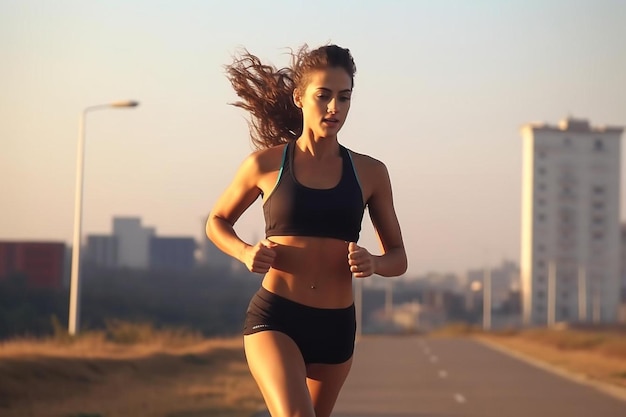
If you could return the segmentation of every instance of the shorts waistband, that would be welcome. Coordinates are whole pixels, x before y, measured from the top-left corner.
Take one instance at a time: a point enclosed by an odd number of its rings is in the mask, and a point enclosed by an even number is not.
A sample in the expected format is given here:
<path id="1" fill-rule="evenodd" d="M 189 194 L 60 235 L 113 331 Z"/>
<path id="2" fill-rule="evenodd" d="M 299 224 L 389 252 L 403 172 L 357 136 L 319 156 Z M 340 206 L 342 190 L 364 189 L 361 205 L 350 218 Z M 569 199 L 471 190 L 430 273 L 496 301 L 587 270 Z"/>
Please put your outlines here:
<path id="1" fill-rule="evenodd" d="M 261 285 L 256 295 L 265 301 L 270 302 L 278 302 L 287 305 L 297 306 L 299 308 L 303 309 L 307 309 L 311 311 L 324 312 L 335 312 L 348 311 L 356 307 L 355 306 L 354 302 L 350 305 L 346 307 L 340 308 L 330 308 L 316 307 L 303 304 L 272 292 Z"/>

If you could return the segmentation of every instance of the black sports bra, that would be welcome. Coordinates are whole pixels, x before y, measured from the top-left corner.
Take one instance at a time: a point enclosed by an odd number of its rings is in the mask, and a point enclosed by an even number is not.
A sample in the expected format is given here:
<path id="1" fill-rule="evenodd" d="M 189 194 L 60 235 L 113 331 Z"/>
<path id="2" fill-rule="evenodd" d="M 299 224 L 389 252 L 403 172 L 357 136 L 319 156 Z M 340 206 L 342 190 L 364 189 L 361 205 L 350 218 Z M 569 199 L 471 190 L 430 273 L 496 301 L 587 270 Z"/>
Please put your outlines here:
<path id="1" fill-rule="evenodd" d="M 350 242 L 358 241 L 365 206 L 363 200 L 361 187 L 348 149 L 340 145 L 340 151 L 342 159 L 342 173 L 340 181 L 334 188 L 326 189 L 309 188 L 299 183 L 295 177 L 293 167 L 295 143 L 291 141 L 284 148 L 282 162 L 276 185 L 264 203 L 263 208 L 266 225 L 266 237 L 275 236 L 298 236 L 327 237 L 339 239 Z"/>

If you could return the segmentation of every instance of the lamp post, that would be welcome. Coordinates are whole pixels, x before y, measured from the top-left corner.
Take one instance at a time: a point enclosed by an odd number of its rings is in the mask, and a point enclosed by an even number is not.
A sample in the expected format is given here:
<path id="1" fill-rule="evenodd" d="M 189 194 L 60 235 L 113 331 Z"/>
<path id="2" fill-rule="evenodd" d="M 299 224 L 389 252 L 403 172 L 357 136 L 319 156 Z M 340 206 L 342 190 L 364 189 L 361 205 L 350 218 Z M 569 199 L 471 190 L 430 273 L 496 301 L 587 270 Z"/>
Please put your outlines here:
<path id="1" fill-rule="evenodd" d="M 127 100 L 129 101 L 120 101 L 104 104 L 95 105 L 84 108 L 79 121 L 79 132 L 77 150 L 75 197 L 72 252 L 70 286 L 70 301 L 69 310 L 68 331 L 70 335 L 74 335 L 78 332 L 79 300 L 79 285 L 81 238 L 82 208 L 83 175 L 85 132 L 85 121 L 87 113 L 91 111 L 108 108 L 120 108 L 135 107 L 140 104 L 136 101 Z"/>
<path id="2" fill-rule="evenodd" d="M 491 330 L 492 306 L 492 283 L 491 270 L 489 267 L 485 267 L 484 271 L 483 282 L 483 330 L 487 331 Z"/>

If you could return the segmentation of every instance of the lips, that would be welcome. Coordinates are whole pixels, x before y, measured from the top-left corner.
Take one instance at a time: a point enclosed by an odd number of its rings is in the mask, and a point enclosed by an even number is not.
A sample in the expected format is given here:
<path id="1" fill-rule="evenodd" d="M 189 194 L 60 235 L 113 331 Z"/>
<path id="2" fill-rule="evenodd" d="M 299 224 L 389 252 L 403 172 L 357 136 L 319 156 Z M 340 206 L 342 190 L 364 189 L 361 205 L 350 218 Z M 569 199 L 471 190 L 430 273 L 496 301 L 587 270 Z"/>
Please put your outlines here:
<path id="1" fill-rule="evenodd" d="M 324 122 L 328 124 L 338 124 L 339 122 L 339 120 L 335 118 L 324 118 L 323 121 Z"/>

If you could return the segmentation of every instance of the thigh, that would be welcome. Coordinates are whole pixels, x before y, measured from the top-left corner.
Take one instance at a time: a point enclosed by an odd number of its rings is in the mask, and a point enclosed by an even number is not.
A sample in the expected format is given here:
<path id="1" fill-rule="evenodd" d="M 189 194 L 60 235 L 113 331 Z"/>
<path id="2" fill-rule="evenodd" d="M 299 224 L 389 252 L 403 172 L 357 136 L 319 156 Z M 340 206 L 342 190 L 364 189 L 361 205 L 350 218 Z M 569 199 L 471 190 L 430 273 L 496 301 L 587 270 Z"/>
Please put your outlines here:
<path id="1" fill-rule="evenodd" d="M 312 400 L 316 417 L 328 417 L 330 416 L 341 389 L 349 373 L 352 362 L 352 357 L 345 362 L 338 364 L 311 364 L 307 365 L 307 384 Z"/>
<path id="2" fill-rule="evenodd" d="M 306 367 L 300 351 L 294 341 L 284 333 L 277 331 L 263 331 L 244 336 L 244 347 L 247 361 L 251 372 L 263 396 L 270 414 L 277 417 L 298 415 L 304 417 L 316 417 L 311 400 L 306 381 Z"/>

